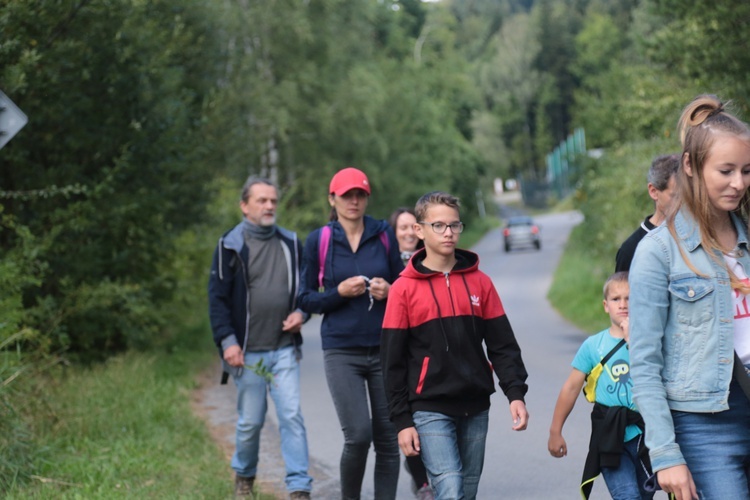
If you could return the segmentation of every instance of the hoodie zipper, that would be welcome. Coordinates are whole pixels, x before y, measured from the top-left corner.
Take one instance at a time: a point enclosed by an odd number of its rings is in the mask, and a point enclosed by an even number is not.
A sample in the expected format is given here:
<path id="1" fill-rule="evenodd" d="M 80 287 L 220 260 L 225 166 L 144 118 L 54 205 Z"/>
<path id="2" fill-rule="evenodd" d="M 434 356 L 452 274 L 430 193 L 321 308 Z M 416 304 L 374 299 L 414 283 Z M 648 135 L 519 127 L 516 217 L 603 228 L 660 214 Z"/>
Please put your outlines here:
<path id="1" fill-rule="evenodd" d="M 453 315 L 454 316 L 456 315 L 456 311 L 454 301 L 452 295 L 450 284 L 450 281 L 449 272 L 444 272 L 445 279 L 450 302 Z"/>

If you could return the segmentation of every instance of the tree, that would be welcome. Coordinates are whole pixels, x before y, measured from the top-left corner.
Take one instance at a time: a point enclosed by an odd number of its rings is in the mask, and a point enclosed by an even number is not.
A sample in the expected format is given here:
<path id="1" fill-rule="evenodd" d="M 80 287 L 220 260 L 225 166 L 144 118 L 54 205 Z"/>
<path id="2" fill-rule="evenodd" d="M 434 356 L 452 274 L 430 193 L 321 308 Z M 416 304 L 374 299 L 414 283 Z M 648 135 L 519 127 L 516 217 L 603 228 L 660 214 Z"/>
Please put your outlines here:
<path id="1" fill-rule="evenodd" d="M 201 2 L 182 2 L 178 7 L 167 1 L 150 2 L 81 0 L 40 4 L 36 2 L 3 2 L 0 26 L 5 38 L 0 50 L 0 79 L 31 119 L 25 130 L 7 146 L 8 155 L 0 174 L 5 211 L 34 234 L 49 236 L 48 250 L 37 257 L 50 269 L 41 285 L 24 289 L 25 320 L 50 337 L 53 344 L 89 356 L 99 357 L 129 346 L 148 344 L 163 321 L 154 305 L 168 301 L 175 283 L 159 271 L 177 249 L 172 246 L 173 235 L 192 224 L 208 200 L 204 187 L 211 171 L 201 160 L 203 152 L 198 143 L 203 104 L 213 83 L 214 61 L 204 59 L 202 50 L 211 50 L 212 11 Z M 13 238 L 6 233 L 3 246 L 13 245 Z"/>
<path id="2" fill-rule="evenodd" d="M 674 0 L 648 0 L 644 7 L 658 18 L 650 40 L 644 40 L 648 55 L 692 86 L 706 89 L 726 99 L 734 99 L 741 109 L 747 110 L 750 100 L 750 91 L 746 85 L 750 72 L 750 37 L 746 29 L 750 16 L 750 4 L 731 0 L 681 2 Z"/>

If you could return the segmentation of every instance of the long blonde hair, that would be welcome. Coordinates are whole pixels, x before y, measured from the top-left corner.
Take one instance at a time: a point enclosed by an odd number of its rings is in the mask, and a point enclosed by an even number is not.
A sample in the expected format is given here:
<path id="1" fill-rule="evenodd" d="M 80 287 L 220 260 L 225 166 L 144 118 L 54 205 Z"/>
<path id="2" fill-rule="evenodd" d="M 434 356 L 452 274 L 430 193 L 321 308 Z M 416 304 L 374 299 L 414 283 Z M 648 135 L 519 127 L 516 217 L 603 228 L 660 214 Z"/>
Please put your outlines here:
<path id="1" fill-rule="evenodd" d="M 685 107 L 678 122 L 679 134 L 683 149 L 680 168 L 676 176 L 679 199 L 674 205 L 667 218 L 667 225 L 672 236 L 678 241 L 674 222 L 677 211 L 683 207 L 688 210 L 698 223 L 701 237 L 701 244 L 710 257 L 727 270 L 733 288 L 745 293 L 750 293 L 750 286 L 742 284 L 719 256 L 723 252 L 711 219 L 711 205 L 703 178 L 703 168 L 718 135 L 735 135 L 750 144 L 750 130 L 749 126 L 727 111 L 719 98 L 713 95 L 704 94 L 698 96 Z M 750 209 L 750 190 L 746 190 L 735 212 L 747 226 Z M 706 276 L 696 269 L 680 245 L 680 252 L 685 262 L 692 271 L 701 276 Z M 689 177 L 686 172 L 688 161 L 693 175 Z"/>

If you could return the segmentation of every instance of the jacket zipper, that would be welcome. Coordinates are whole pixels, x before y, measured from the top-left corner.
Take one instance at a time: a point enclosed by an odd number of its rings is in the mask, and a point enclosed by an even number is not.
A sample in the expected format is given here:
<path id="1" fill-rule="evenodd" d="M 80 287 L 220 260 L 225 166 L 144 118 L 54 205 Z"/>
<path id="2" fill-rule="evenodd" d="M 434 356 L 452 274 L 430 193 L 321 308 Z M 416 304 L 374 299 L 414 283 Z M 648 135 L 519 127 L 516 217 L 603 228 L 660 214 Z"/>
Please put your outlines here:
<path id="1" fill-rule="evenodd" d="M 455 305 L 454 303 L 450 286 L 449 272 L 444 272 L 446 283 L 452 311 L 454 317 L 456 314 Z"/>

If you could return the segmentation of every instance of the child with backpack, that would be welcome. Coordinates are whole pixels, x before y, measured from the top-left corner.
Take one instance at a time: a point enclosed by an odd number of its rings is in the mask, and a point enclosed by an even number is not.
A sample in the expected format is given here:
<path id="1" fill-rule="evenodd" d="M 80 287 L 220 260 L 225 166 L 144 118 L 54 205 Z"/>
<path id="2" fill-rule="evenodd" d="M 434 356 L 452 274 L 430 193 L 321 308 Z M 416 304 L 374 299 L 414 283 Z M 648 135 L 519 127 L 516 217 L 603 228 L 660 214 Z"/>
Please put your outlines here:
<path id="1" fill-rule="evenodd" d="M 594 403 L 592 414 L 592 433 L 581 486 L 581 491 L 585 499 L 589 497 L 594 481 L 601 471 L 613 500 L 651 499 L 654 492 L 646 490 L 645 483 L 651 474 L 647 451 L 643 438 L 643 420 L 633 404 L 628 351 L 628 318 L 629 288 L 627 272 L 616 272 L 607 279 L 603 288 L 603 306 L 610 319 L 610 327 L 585 340 L 573 360 L 571 373 L 561 389 L 554 410 L 548 443 L 548 449 L 551 455 L 558 458 L 567 455 L 567 444 L 562 435 L 563 426 L 574 406 L 579 394 L 583 388 L 587 400 Z"/>

